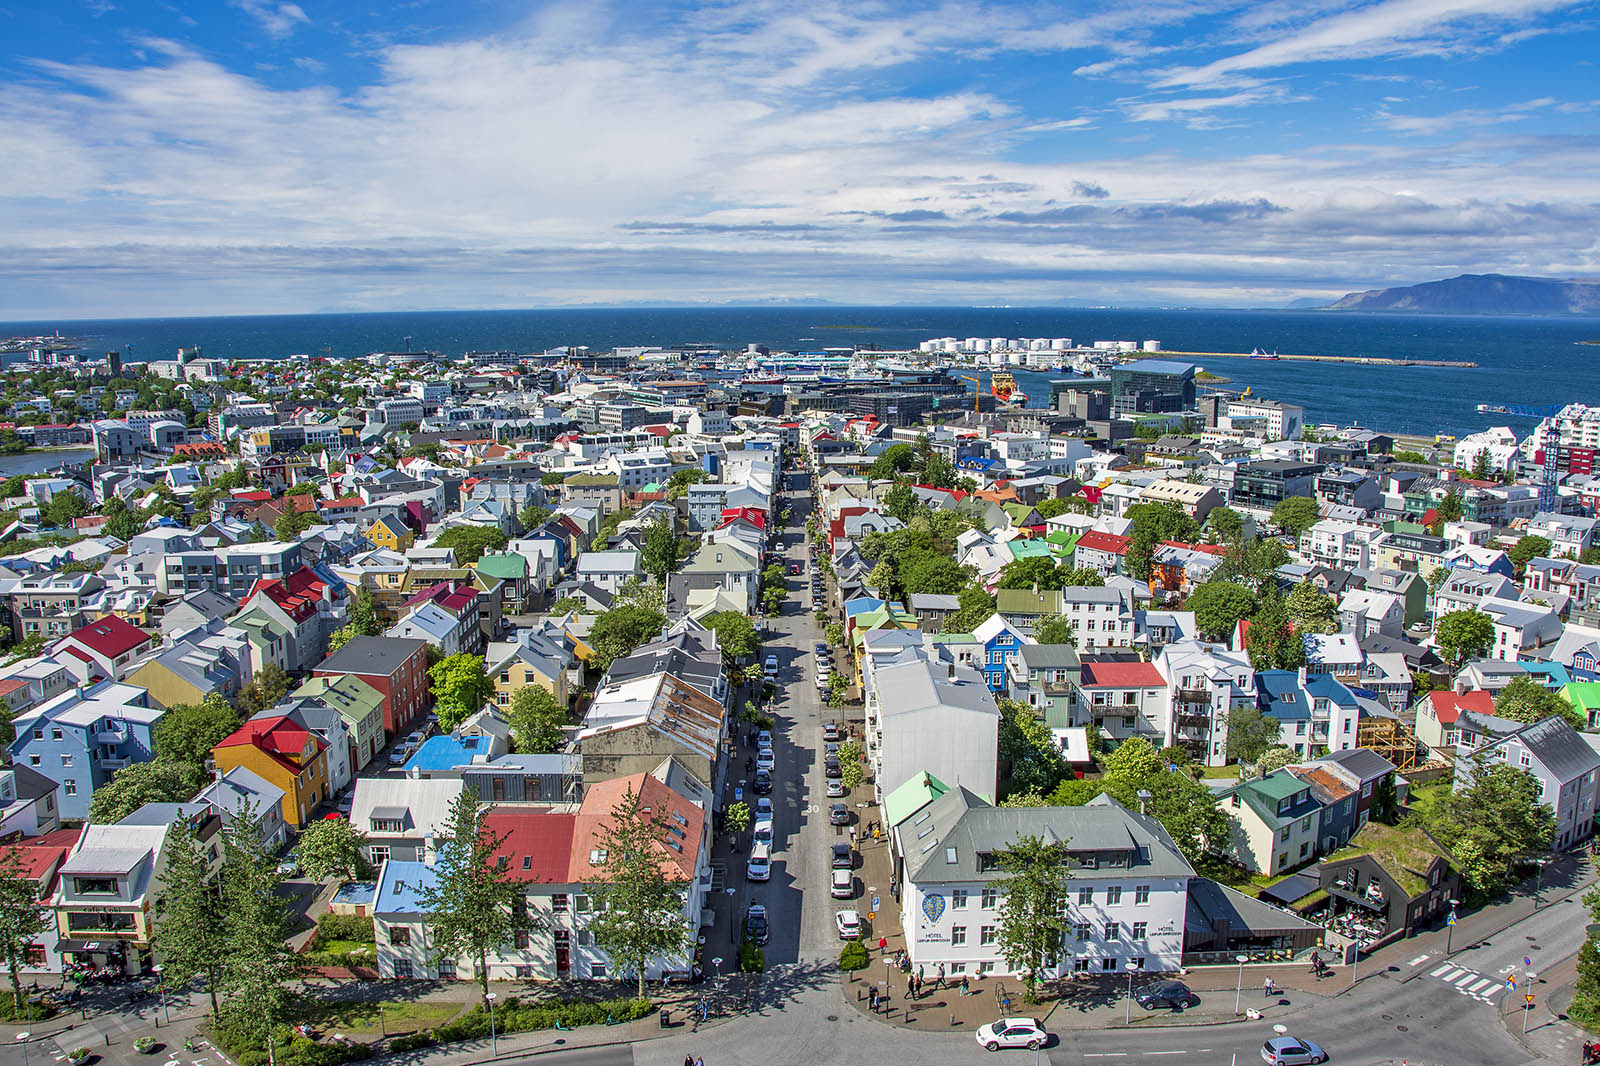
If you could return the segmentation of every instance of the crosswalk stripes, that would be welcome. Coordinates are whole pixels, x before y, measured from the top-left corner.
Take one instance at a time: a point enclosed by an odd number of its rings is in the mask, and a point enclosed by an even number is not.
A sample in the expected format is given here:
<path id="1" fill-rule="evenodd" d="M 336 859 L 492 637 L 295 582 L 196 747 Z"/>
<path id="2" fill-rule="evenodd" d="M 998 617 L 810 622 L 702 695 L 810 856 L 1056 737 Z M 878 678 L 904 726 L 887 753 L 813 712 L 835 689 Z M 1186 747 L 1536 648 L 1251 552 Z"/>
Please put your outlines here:
<path id="1" fill-rule="evenodd" d="M 1470 969 L 1446 963 L 1431 971 L 1428 976 L 1450 986 L 1458 993 L 1485 1003 L 1492 1003 L 1495 996 L 1504 991 L 1504 982 L 1490 978 Z"/>

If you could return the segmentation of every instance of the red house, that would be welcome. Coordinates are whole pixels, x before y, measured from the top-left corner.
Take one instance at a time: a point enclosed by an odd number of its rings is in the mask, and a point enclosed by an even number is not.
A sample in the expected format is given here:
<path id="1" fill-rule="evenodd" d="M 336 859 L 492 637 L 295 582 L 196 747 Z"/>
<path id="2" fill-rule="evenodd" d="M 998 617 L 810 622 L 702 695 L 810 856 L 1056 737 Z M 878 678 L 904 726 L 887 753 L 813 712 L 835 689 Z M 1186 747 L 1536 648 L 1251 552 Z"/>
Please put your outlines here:
<path id="1" fill-rule="evenodd" d="M 50 646 L 50 652 L 81 683 L 102 679 L 121 680 L 140 653 L 155 645 L 155 637 L 113 614 L 93 622 L 60 639 Z"/>
<path id="2" fill-rule="evenodd" d="M 383 694 L 384 728 L 390 737 L 412 731 L 418 719 L 433 705 L 427 670 L 427 642 L 411 638 L 358 636 L 352 639 L 313 670 L 313 676 L 326 677 L 355 676 Z"/>

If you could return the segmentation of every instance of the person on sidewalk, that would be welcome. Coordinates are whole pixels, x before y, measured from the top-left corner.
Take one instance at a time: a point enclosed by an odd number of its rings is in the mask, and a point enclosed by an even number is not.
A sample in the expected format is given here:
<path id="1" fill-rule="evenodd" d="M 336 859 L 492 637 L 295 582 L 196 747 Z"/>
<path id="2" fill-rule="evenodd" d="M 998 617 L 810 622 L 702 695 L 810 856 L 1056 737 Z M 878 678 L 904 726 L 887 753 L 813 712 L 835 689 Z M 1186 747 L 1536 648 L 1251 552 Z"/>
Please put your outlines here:
<path id="1" fill-rule="evenodd" d="M 684 1066 L 694 1066 L 694 1057 L 690 1054 L 686 1054 L 684 1062 Z"/>
<path id="2" fill-rule="evenodd" d="M 1269 998 L 1275 993 L 1275 989 L 1273 981 L 1270 975 L 1264 978 L 1263 988 L 1264 998 Z"/>
<path id="3" fill-rule="evenodd" d="M 942 990 L 943 983 L 945 978 L 945 968 L 943 963 L 940 963 L 936 971 L 935 984 L 935 991 Z"/>

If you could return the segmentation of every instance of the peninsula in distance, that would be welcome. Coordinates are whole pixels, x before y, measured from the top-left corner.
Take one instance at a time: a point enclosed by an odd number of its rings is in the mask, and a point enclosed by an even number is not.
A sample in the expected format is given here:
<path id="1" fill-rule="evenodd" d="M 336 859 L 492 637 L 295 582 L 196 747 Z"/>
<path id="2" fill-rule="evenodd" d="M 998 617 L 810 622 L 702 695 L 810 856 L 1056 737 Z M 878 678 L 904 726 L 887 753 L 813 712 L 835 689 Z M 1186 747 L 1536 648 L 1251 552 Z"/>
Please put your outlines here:
<path id="1" fill-rule="evenodd" d="M 1349 293 L 1326 307 L 1330 310 L 1392 311 L 1435 314 L 1497 314 L 1556 315 L 1600 313 L 1600 281 L 1514 276 L 1495 274 L 1464 274 L 1456 277 L 1408 286 Z"/>

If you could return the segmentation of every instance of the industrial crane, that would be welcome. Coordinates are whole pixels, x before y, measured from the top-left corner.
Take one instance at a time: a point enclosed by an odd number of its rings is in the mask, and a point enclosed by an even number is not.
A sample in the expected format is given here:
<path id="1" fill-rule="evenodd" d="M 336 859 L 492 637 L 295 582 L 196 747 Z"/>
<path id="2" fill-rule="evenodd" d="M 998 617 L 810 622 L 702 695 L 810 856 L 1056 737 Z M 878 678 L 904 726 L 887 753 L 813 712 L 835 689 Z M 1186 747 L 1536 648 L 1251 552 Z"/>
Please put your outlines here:
<path id="1" fill-rule="evenodd" d="M 980 414 L 981 384 L 978 377 L 962 375 L 957 375 L 961 380 L 968 381 L 973 383 L 975 392 L 974 397 L 974 415 Z"/>

